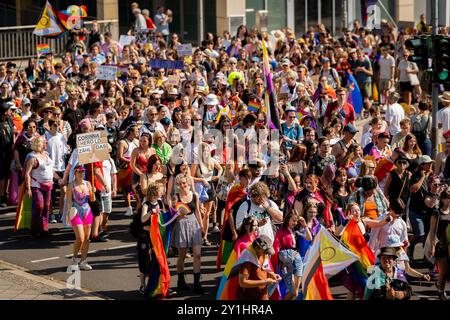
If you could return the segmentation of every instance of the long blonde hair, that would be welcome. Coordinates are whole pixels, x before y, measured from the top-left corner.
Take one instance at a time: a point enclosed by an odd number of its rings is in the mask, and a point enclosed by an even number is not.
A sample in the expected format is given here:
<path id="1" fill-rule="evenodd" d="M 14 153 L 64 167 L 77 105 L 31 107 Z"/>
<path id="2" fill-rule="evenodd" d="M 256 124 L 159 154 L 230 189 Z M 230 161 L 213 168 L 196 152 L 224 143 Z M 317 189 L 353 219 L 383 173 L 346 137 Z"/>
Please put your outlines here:
<path id="1" fill-rule="evenodd" d="M 198 156 L 199 161 L 199 165 L 202 166 L 206 167 L 209 171 L 212 171 L 214 168 L 213 162 L 211 160 L 211 148 L 208 143 L 203 142 L 201 143 L 200 143 L 198 148 L 199 158 Z M 205 161 L 204 156 L 204 151 L 208 151 L 206 158 L 207 158 Z"/>

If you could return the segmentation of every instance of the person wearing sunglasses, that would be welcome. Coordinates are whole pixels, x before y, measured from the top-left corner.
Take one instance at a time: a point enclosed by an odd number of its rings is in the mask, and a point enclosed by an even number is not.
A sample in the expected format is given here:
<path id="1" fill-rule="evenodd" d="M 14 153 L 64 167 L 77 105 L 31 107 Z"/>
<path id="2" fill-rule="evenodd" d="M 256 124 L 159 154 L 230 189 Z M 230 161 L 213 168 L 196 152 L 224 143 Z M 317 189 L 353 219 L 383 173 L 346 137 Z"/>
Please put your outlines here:
<path id="1" fill-rule="evenodd" d="M 286 115 L 286 121 L 281 125 L 281 129 L 283 137 L 283 142 L 282 146 L 289 152 L 291 151 L 294 146 L 300 143 L 300 141 L 303 137 L 303 130 L 296 120 L 296 109 L 290 106 L 286 108 L 285 117 Z"/>
<path id="2" fill-rule="evenodd" d="M 384 194 L 388 199 L 390 203 L 396 199 L 400 198 L 405 204 L 409 198 L 410 194 L 409 189 L 409 185 L 412 174 L 406 169 L 409 167 L 410 161 L 404 154 L 400 154 L 395 160 L 395 164 L 396 168 L 388 173 L 384 188 Z"/>

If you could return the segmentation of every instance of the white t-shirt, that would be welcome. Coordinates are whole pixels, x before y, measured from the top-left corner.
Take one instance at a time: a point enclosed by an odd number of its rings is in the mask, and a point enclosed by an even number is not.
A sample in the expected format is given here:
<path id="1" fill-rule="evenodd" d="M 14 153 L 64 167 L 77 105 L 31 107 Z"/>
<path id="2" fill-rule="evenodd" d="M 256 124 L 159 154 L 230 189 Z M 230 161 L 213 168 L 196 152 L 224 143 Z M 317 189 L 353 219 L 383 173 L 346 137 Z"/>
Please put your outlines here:
<path id="1" fill-rule="evenodd" d="M 393 235 L 397 235 L 402 243 L 405 241 L 408 241 L 407 225 L 401 218 L 397 218 L 380 228 L 376 228 L 372 229 L 371 236 L 369 240 L 369 245 L 374 252 L 375 252 L 381 248 L 388 246 L 388 237 Z M 376 230 L 379 232 L 372 232 Z"/>
<path id="2" fill-rule="evenodd" d="M 104 191 L 101 192 L 101 197 L 105 197 L 109 196 L 112 192 L 112 177 L 110 177 L 114 174 L 117 174 L 117 170 L 113 160 L 111 158 L 102 162 L 103 168 L 103 173 L 105 182 L 109 189 L 109 194 Z"/>
<path id="3" fill-rule="evenodd" d="M 249 211 L 248 209 L 248 205 L 246 200 L 239 208 L 236 217 L 236 226 L 237 228 L 241 227 L 243 221 L 246 217 L 253 216 L 257 217 L 259 219 L 266 219 L 269 221 L 263 226 L 259 227 L 258 234 L 260 235 L 264 234 L 270 238 L 273 244 L 274 239 L 274 235 L 272 225 L 273 223 L 270 214 L 261 206 L 256 205 L 251 200 L 251 206 Z M 275 208 L 279 210 L 279 208 L 276 203 L 271 200 L 269 200 L 270 207 Z"/>
<path id="4" fill-rule="evenodd" d="M 393 75 L 392 73 L 392 69 L 395 65 L 395 59 L 390 55 L 389 55 L 385 58 L 381 56 L 379 61 L 380 71 L 380 79 L 384 80 L 388 80 L 392 79 Z"/>
<path id="5" fill-rule="evenodd" d="M 67 142 L 66 139 L 62 133 L 57 132 L 56 135 L 53 135 L 46 131 L 45 136 L 47 143 L 47 151 L 50 157 L 54 162 L 54 170 L 58 172 L 64 172 L 66 167 L 64 159 L 65 154 L 68 152 Z"/>
<path id="6" fill-rule="evenodd" d="M 442 124 L 442 133 L 446 133 L 450 128 L 450 107 L 446 107 L 438 111 L 437 116 L 437 122 L 439 124 L 437 125 Z"/>
<path id="7" fill-rule="evenodd" d="M 385 120 L 389 122 L 390 123 L 389 128 L 390 133 L 392 136 L 396 134 L 401 131 L 400 125 L 400 121 L 402 121 L 405 117 L 405 113 L 403 108 L 400 104 L 396 103 L 392 105 L 388 105 L 385 116 Z"/>

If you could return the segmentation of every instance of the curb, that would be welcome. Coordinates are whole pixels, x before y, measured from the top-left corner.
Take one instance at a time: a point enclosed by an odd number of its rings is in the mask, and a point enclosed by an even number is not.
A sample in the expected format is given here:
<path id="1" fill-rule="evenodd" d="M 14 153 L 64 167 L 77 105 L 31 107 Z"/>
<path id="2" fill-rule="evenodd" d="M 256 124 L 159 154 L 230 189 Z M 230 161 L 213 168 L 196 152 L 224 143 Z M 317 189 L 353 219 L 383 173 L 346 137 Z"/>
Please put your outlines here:
<path id="1" fill-rule="evenodd" d="M 39 283 L 56 289 L 61 291 L 64 296 L 82 297 L 87 300 L 112 300 L 99 294 L 86 289 L 67 289 L 65 282 L 59 280 L 52 277 L 45 276 L 39 273 L 11 263 L 1 260 L 0 261 L 0 268 L 8 269 L 5 271 L 13 274 L 27 279 L 31 281 Z"/>

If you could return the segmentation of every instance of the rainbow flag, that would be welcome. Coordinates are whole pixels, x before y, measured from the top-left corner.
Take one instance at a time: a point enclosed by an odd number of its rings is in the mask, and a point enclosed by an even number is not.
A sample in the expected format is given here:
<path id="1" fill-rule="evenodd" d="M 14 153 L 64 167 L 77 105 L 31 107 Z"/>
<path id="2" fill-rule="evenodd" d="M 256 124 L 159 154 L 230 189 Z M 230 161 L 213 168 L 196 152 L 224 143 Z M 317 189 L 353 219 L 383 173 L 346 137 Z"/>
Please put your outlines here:
<path id="1" fill-rule="evenodd" d="M 58 16 L 60 20 L 64 27 L 68 30 L 72 30 L 75 26 L 79 26 L 80 20 L 80 19 L 88 17 L 87 16 L 87 7 L 85 6 L 70 5 L 66 10 L 58 12 Z"/>
<path id="2" fill-rule="evenodd" d="M 252 101 L 249 101 L 247 109 L 249 109 L 247 110 L 256 114 L 258 113 L 261 108 L 261 103 L 255 100 L 250 100 Z"/>
<path id="3" fill-rule="evenodd" d="M 267 50 L 265 41 L 263 39 L 262 43 L 263 55 L 263 71 L 265 83 L 265 99 L 264 103 L 266 108 L 267 122 L 267 126 L 271 129 L 276 129 L 280 130 L 281 128 L 278 111 L 276 98 L 275 91 L 272 80 L 272 77 L 270 69 L 269 58 Z"/>
<path id="4" fill-rule="evenodd" d="M 151 218 L 150 237 L 155 255 L 156 259 L 151 262 L 149 273 L 149 277 L 146 289 L 146 295 L 152 298 L 157 297 L 166 297 L 169 288 L 170 278 L 170 273 L 167 260 L 165 245 L 160 230 L 160 221 L 161 215 L 154 214 Z"/>
<path id="5" fill-rule="evenodd" d="M 261 267 L 267 270 L 273 270 L 267 256 L 266 257 L 262 266 L 260 266 L 256 252 L 251 244 L 248 249 L 244 250 L 238 258 L 236 251 L 234 249 L 233 251 L 223 273 L 219 287 L 216 297 L 217 300 L 238 300 L 238 296 L 239 282 L 238 278 L 239 272 L 239 266 L 245 263 L 249 262 L 253 264 L 258 267 Z M 275 289 L 277 289 L 278 285 L 269 286 L 269 296 L 275 295 L 279 291 Z"/>
<path id="6" fill-rule="evenodd" d="M 50 53 L 50 45 L 45 43 L 41 44 L 37 44 L 36 46 L 37 50 L 37 54 L 40 55 L 46 54 Z"/>
<path id="7" fill-rule="evenodd" d="M 375 264 L 375 256 L 373 252 L 368 245 L 358 225 L 355 220 L 351 219 L 345 227 L 341 236 L 341 240 L 353 253 L 357 255 L 362 267 L 363 272 L 367 277 L 367 268 Z"/>
<path id="8" fill-rule="evenodd" d="M 51 5 L 48 1 L 47 1 L 42 13 L 37 23 L 33 32 L 34 35 L 49 38 L 57 38 L 63 36 L 67 30 L 64 27 L 59 19 L 56 11 Z"/>
<path id="9" fill-rule="evenodd" d="M 240 200 L 247 195 L 246 189 L 239 184 L 235 184 L 230 190 L 227 197 L 221 232 L 220 237 L 220 243 L 219 247 L 218 254 L 216 261 L 217 270 L 220 270 L 222 265 L 227 263 L 230 257 L 230 255 L 233 249 L 233 241 L 232 236 L 231 229 L 229 225 L 229 217 L 232 212 L 232 207 Z"/>
<path id="10" fill-rule="evenodd" d="M 382 157 L 384 158 L 377 159 L 379 160 L 376 163 L 376 168 L 374 174 L 377 177 L 378 181 L 382 181 L 387 175 L 390 171 L 394 169 L 395 167 L 394 163 L 386 158 Z"/>
<path id="11" fill-rule="evenodd" d="M 19 192 L 18 205 L 16 211 L 16 219 L 14 231 L 25 229 L 30 229 L 32 221 L 32 198 L 26 196 L 25 191 L 25 185 L 23 182 L 20 188 Z"/>

